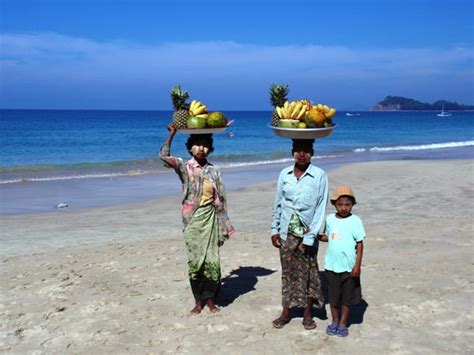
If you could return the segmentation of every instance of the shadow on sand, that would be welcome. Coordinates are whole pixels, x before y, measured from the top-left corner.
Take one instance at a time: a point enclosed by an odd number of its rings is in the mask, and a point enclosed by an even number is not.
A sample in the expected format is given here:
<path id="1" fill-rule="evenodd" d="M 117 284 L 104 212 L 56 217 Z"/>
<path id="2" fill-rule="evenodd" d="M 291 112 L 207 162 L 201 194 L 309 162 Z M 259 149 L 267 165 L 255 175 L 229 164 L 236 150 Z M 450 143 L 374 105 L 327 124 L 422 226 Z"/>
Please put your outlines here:
<path id="1" fill-rule="evenodd" d="M 258 277 L 270 275 L 276 271 L 256 266 L 244 266 L 234 270 L 222 280 L 221 294 L 216 301 L 217 306 L 225 307 L 233 303 L 239 297 L 247 293 L 255 290 L 255 286 L 258 281 Z M 313 316 L 322 320 L 327 320 L 330 313 L 328 302 L 328 283 L 326 273 L 323 271 L 319 273 L 322 285 L 322 290 L 324 301 L 323 308 L 315 307 L 313 311 Z M 363 323 L 364 314 L 369 305 L 363 298 L 360 303 L 351 307 L 348 325 L 355 324 L 359 324 Z M 290 318 L 302 317 L 304 308 L 294 308 L 290 310 Z"/>
<path id="2" fill-rule="evenodd" d="M 219 306 L 225 307 L 231 304 L 239 297 L 247 293 L 255 290 L 255 286 L 258 281 L 258 277 L 267 276 L 275 272 L 276 271 L 256 266 L 242 266 L 237 269 L 232 271 L 229 275 L 222 279 L 221 295 L 217 298 L 216 303 Z"/>
<path id="3" fill-rule="evenodd" d="M 322 308 L 315 306 L 313 310 L 313 316 L 321 320 L 326 320 L 331 317 L 329 304 L 328 301 L 328 283 L 325 271 L 320 271 L 319 273 L 321 281 L 322 292 L 324 301 Z M 351 307 L 350 316 L 349 314 L 348 327 L 352 324 L 359 324 L 363 323 L 364 314 L 368 306 L 367 302 L 363 298 L 360 303 Z M 297 307 L 290 309 L 290 317 L 293 318 L 303 317 L 304 309 Z"/>

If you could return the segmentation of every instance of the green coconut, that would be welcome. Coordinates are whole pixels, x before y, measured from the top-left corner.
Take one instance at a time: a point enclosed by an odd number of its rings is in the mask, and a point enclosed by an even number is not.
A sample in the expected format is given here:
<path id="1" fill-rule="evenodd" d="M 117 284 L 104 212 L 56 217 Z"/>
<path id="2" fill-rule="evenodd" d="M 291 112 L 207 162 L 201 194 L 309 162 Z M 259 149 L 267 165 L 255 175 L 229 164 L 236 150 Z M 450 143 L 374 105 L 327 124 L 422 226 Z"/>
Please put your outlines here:
<path id="1" fill-rule="evenodd" d="M 210 112 L 208 116 L 207 121 L 207 125 L 211 128 L 218 128 L 225 127 L 227 123 L 227 119 L 223 113 L 221 112 Z"/>
<path id="2" fill-rule="evenodd" d="M 192 129 L 199 129 L 206 128 L 207 124 L 206 119 L 202 117 L 189 117 L 187 121 L 187 128 Z"/>

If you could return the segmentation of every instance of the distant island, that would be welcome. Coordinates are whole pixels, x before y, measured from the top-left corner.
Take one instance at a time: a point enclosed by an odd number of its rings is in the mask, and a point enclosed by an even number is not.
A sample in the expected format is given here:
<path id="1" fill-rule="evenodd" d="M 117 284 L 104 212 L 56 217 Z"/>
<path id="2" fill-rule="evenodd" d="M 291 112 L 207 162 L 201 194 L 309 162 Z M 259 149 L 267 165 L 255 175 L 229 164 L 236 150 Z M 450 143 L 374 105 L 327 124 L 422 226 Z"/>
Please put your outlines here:
<path id="1" fill-rule="evenodd" d="M 412 99 L 399 96 L 386 96 L 384 100 L 379 102 L 370 109 L 372 111 L 402 111 L 407 110 L 411 111 L 416 110 L 430 110 L 434 111 L 442 109 L 444 104 L 444 110 L 449 111 L 474 110 L 474 105 L 469 105 L 459 104 L 455 102 L 451 102 L 444 100 L 439 100 L 431 104 L 429 103 L 425 103 Z"/>

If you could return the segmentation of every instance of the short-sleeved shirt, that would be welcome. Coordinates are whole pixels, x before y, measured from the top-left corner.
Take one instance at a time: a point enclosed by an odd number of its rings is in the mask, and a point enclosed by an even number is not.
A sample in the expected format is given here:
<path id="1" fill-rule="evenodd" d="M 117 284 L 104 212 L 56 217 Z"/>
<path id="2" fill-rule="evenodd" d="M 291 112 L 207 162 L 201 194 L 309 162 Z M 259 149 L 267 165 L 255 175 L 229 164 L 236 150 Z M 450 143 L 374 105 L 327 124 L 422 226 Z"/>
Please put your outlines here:
<path id="1" fill-rule="evenodd" d="M 356 258 L 356 243 L 363 240 L 365 237 L 365 232 L 363 224 L 361 220 L 358 216 L 352 214 L 351 216 L 344 218 L 337 218 L 335 214 L 333 213 L 327 216 L 326 221 L 325 232 L 328 237 L 328 246 L 325 255 L 325 269 L 328 270 L 339 273 L 344 272 L 351 272 L 355 264 Z"/>

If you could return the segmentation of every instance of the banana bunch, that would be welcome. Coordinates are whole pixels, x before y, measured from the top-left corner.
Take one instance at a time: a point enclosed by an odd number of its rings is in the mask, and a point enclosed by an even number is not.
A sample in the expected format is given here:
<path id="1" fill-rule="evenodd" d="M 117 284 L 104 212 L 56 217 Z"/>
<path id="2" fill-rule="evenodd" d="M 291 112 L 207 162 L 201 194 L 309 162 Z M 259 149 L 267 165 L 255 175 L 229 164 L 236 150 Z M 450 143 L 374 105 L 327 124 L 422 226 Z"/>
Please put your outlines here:
<path id="1" fill-rule="evenodd" d="M 309 107 L 308 100 L 295 100 L 290 103 L 286 100 L 283 107 L 276 107 L 277 115 L 282 119 L 290 119 L 299 120 L 304 119 L 306 112 Z"/>
<path id="2" fill-rule="evenodd" d="M 206 118 L 208 117 L 207 108 L 203 103 L 196 100 L 192 100 L 189 107 L 189 113 L 191 117 L 201 117 Z"/>
<path id="3" fill-rule="evenodd" d="M 318 104 L 313 107 L 315 107 L 317 111 L 322 112 L 326 118 L 327 119 L 329 119 L 333 117 L 336 113 L 336 109 L 334 108 L 330 108 L 326 105 L 324 105 L 320 103 L 318 103 Z"/>

